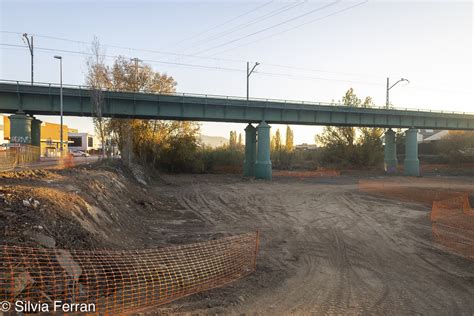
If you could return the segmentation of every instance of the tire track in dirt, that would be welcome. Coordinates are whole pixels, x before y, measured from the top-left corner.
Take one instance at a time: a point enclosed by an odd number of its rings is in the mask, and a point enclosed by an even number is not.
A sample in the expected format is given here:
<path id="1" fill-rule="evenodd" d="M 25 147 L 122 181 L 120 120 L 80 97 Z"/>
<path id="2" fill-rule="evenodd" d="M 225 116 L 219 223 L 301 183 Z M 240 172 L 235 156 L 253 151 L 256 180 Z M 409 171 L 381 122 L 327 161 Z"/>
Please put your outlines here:
<path id="1" fill-rule="evenodd" d="M 474 269 L 464 260 L 446 253 L 442 255 L 429 247 L 431 240 L 426 238 L 426 231 L 431 226 L 412 223 L 428 217 L 417 204 L 373 198 L 357 191 L 357 185 L 344 183 L 335 185 L 301 181 L 244 182 L 234 181 L 186 183 L 175 192 L 182 207 L 198 213 L 218 231 L 233 233 L 258 229 L 262 232 L 257 271 L 252 277 L 239 281 L 234 289 L 226 291 L 226 297 L 245 297 L 245 301 L 232 301 L 232 305 L 223 303 L 225 313 L 268 314 L 414 314 L 472 314 L 474 309 Z M 448 274 L 435 267 L 444 264 L 453 272 Z"/>

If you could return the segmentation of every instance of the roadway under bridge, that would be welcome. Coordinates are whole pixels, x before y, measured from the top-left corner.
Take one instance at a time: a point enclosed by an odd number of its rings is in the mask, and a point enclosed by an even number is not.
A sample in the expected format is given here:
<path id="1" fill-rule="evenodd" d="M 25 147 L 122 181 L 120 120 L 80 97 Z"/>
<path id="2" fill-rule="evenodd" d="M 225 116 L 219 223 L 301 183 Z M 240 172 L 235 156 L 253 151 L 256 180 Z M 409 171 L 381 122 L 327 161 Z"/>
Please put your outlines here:
<path id="1" fill-rule="evenodd" d="M 377 127 L 389 129 L 385 135 L 385 169 L 389 172 L 395 172 L 397 166 L 395 134 L 390 128 L 407 128 L 406 139 L 405 174 L 410 175 L 419 175 L 419 166 L 417 144 L 417 129 L 474 130 L 474 115 L 460 112 L 434 111 L 407 109 L 365 108 L 314 102 L 309 102 L 263 99 L 249 99 L 236 97 L 186 94 L 162 94 L 139 92 L 125 92 L 104 90 L 99 93 L 103 101 L 102 112 L 103 117 L 172 120 L 180 120 L 247 123 L 244 175 L 271 180 L 270 139 L 270 124 Z M 36 145 L 40 140 L 39 130 L 40 123 L 33 115 L 60 115 L 60 86 L 51 84 L 29 84 L 12 81 L 8 82 L 2 81 L 0 85 L 0 113 L 11 113 L 11 140 L 15 142 Z M 91 93 L 98 93 L 86 87 L 63 85 L 63 114 L 67 116 L 93 116 L 94 111 L 91 101 Z M 258 124 L 255 129 L 253 122 Z"/>

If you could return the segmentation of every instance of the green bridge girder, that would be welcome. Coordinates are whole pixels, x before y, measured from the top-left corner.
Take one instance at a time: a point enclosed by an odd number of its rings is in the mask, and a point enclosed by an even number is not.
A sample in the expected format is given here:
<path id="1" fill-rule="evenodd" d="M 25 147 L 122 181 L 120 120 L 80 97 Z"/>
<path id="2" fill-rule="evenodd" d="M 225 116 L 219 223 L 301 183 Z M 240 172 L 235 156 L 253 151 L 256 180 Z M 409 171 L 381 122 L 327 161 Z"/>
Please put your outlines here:
<path id="1" fill-rule="evenodd" d="M 244 123 L 265 121 L 269 124 L 315 125 L 350 126 L 433 129 L 458 130 L 474 130 L 474 114 L 378 108 L 364 108 L 305 102 L 257 99 L 247 100 L 240 98 L 184 94 L 163 94 L 103 91 L 104 104 L 103 117 L 184 120 L 224 122 L 239 122 Z M 60 90 L 58 86 L 45 84 L 34 85 L 10 82 L 8 83 L 0 82 L 0 113 L 15 113 L 21 110 L 30 115 L 59 115 L 60 108 L 59 98 Z M 64 102 L 64 116 L 92 116 L 90 97 L 90 89 L 69 86 L 63 88 Z"/>

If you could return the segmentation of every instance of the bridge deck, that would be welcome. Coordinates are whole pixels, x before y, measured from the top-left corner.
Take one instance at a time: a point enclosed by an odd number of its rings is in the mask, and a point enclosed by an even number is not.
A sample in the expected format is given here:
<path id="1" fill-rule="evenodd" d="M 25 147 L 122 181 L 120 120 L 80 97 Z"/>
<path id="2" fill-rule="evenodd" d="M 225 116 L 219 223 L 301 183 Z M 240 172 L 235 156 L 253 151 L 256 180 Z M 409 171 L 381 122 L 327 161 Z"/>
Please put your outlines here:
<path id="1" fill-rule="evenodd" d="M 269 123 L 303 125 L 363 126 L 367 127 L 418 128 L 458 130 L 474 130 L 474 114 L 447 112 L 436 112 L 406 109 L 365 108 L 327 104 L 323 103 L 257 99 L 246 100 L 242 98 L 186 94 L 167 94 L 103 91 L 104 105 L 102 112 L 105 117 L 182 120 L 227 122 L 258 122 L 263 120 Z M 60 104 L 59 100 L 60 90 L 57 85 L 47 84 L 37 84 L 33 85 L 13 82 L 0 82 L 0 113 L 14 113 L 20 110 L 32 115 L 60 115 Z M 63 86 L 64 116 L 92 116 L 90 89 L 77 86 Z"/>

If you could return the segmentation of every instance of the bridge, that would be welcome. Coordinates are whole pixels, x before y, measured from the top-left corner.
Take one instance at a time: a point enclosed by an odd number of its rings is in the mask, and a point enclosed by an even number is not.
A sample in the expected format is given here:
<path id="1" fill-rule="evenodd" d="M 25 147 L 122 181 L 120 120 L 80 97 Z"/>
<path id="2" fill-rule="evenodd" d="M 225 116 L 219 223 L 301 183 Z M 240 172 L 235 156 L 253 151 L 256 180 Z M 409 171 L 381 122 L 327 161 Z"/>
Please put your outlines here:
<path id="1" fill-rule="evenodd" d="M 103 106 L 102 113 L 103 117 L 150 119 L 202 121 L 247 123 L 244 174 L 250 176 L 254 175 L 258 178 L 271 179 L 270 142 L 270 124 L 376 127 L 389 129 L 385 134 L 385 169 L 390 172 L 395 171 L 397 166 L 395 134 L 391 128 L 407 128 L 406 139 L 405 173 L 409 175 L 419 175 L 419 166 L 417 144 L 417 129 L 474 130 L 474 114 L 446 111 L 433 111 L 410 109 L 366 108 L 318 102 L 295 101 L 234 97 L 178 93 L 164 94 L 137 92 L 112 91 L 102 90 Z M 22 143 L 39 144 L 39 121 L 34 119 L 34 115 L 60 115 L 60 89 L 59 85 L 37 83 L 33 85 L 24 82 L 10 81 L 0 81 L 0 113 L 11 113 L 11 134 L 14 141 Z M 91 90 L 87 87 L 63 85 L 63 114 L 67 116 L 93 116 L 93 107 L 91 101 Z M 251 123 L 259 124 L 256 128 Z"/>

